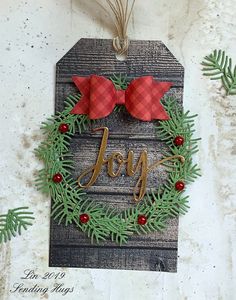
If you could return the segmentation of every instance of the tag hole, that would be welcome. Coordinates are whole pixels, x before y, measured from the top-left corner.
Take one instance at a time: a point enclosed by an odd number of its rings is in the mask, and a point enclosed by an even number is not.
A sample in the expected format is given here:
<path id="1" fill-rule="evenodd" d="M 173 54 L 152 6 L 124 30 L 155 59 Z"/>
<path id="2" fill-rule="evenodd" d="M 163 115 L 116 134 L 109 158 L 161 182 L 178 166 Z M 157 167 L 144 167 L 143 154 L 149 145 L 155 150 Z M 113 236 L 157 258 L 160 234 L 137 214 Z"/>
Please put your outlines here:
<path id="1" fill-rule="evenodd" d="M 127 55 L 128 57 L 127 52 L 126 52 L 122 54 L 116 54 L 116 56 L 117 60 L 122 61 L 128 60 L 127 59 Z"/>

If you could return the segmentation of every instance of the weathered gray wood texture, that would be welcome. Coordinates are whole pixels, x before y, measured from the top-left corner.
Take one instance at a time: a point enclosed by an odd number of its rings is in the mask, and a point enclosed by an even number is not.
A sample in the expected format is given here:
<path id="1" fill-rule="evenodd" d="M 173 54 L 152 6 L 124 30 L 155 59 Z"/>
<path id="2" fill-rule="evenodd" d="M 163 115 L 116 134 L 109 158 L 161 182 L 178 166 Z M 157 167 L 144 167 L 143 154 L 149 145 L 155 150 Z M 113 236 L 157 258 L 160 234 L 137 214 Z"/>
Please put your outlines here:
<path id="1" fill-rule="evenodd" d="M 67 227 L 57 224 L 51 219 L 50 250 L 50 266 L 60 267 L 102 268 L 176 272 L 177 264 L 178 218 L 169 221 L 168 228 L 162 233 L 156 233 L 140 236 L 133 236 L 127 245 L 120 247 L 109 241 L 99 245 L 91 245 L 90 240 L 72 225 Z M 72 75 L 87 76 L 94 74 L 108 76 L 115 74 L 126 74 L 130 80 L 134 78 L 146 75 L 151 75 L 156 79 L 162 81 L 170 81 L 174 83 L 168 95 L 175 95 L 180 105 L 182 105 L 184 70 L 167 48 L 160 41 L 131 41 L 127 61 L 118 61 L 113 50 L 111 40 L 89 39 L 82 39 L 57 63 L 56 72 L 56 111 L 63 110 L 64 100 L 69 94 L 77 91 L 71 79 Z M 149 164 L 159 159 L 163 150 L 166 146 L 156 138 L 154 128 L 155 122 L 146 123 L 134 119 L 125 112 L 119 112 L 95 123 L 94 127 L 107 126 L 110 132 L 107 150 L 107 155 L 115 151 L 120 151 L 125 157 L 129 150 L 134 150 L 137 159 L 142 150 L 148 150 Z M 132 197 L 132 192 L 138 178 L 127 177 L 123 169 L 121 177 L 111 179 L 104 168 L 95 185 L 87 190 L 92 199 L 106 203 L 121 210 L 134 204 Z M 91 134 L 91 130 L 80 136 L 75 136 L 71 145 L 75 163 L 75 171 L 73 175 L 75 178 L 95 162 L 100 144 L 101 134 Z M 166 172 L 162 166 L 149 175 L 148 182 L 148 188 L 158 187 L 166 178 Z"/>

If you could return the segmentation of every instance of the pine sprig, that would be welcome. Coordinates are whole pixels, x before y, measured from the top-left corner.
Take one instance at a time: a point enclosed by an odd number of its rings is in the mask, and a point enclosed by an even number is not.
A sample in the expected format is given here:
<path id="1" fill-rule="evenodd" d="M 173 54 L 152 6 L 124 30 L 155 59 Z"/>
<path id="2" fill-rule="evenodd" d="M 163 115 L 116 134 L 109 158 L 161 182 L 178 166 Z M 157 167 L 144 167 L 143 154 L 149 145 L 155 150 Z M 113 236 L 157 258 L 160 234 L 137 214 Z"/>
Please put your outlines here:
<path id="1" fill-rule="evenodd" d="M 65 107 L 64 111 L 53 116 L 43 123 L 41 128 L 46 137 L 46 141 L 42 142 L 38 148 L 34 150 L 36 155 L 40 160 L 43 160 L 45 167 L 38 172 L 38 176 L 36 180 L 36 185 L 39 190 L 48 195 L 52 196 L 57 195 L 56 186 L 52 181 L 52 176 L 56 173 L 60 173 L 65 178 L 70 174 L 70 170 L 73 169 L 73 162 L 70 158 L 72 157 L 69 152 L 70 140 L 77 130 L 80 134 L 87 128 L 91 121 L 84 115 L 74 115 L 69 113 L 73 108 L 80 98 L 80 94 L 78 95 L 70 96 L 66 99 L 65 103 Z M 58 130 L 59 126 L 63 123 L 67 124 L 69 127 L 69 131 L 65 134 L 61 134 Z"/>
<path id="2" fill-rule="evenodd" d="M 22 207 L 14 209 L 9 209 L 7 214 L 0 215 L 0 243 L 10 241 L 13 236 L 14 238 L 17 234 L 21 236 L 22 230 L 27 230 L 28 227 L 32 225 L 31 221 L 34 220 L 33 213 L 28 211 L 28 207 Z"/>
<path id="3" fill-rule="evenodd" d="M 172 170 L 169 175 L 168 183 L 164 186 L 169 190 L 173 189 L 174 184 L 179 180 L 182 180 L 187 183 L 193 182 L 200 174 L 200 170 L 195 163 L 193 165 L 192 156 L 198 152 L 198 143 L 199 139 L 194 138 L 194 121 L 197 115 L 190 115 L 190 111 L 184 112 L 177 106 L 175 99 L 171 97 L 167 97 L 164 106 L 170 117 L 170 119 L 166 121 L 160 121 L 158 126 L 156 126 L 157 135 L 169 146 L 168 152 L 166 154 L 167 156 L 176 155 L 182 155 L 185 159 L 184 164 L 179 161 L 174 161 L 174 167 L 172 162 L 169 162 L 166 166 Z M 173 141 L 174 141 L 175 137 L 180 135 L 183 136 L 185 141 L 182 146 L 176 146 Z"/>
<path id="4" fill-rule="evenodd" d="M 183 164 L 178 160 L 170 161 L 165 164 L 166 169 L 169 173 L 169 177 L 164 185 L 157 190 L 147 194 L 139 204 L 120 213 L 113 209 L 90 199 L 86 193 L 81 189 L 79 189 L 77 183 L 71 178 L 70 173 L 73 168 L 73 163 L 69 151 L 70 139 L 78 130 L 80 134 L 89 126 L 89 121 L 87 117 L 82 115 L 71 115 L 70 112 L 76 103 L 80 99 L 80 95 L 67 97 L 66 106 L 64 111 L 55 115 L 43 123 L 42 129 L 47 139 L 36 149 L 36 154 L 44 163 L 44 169 L 40 170 L 36 182 L 38 189 L 45 193 L 50 195 L 53 201 L 52 210 L 52 216 L 59 224 L 63 222 L 65 225 L 74 224 L 91 239 L 91 242 L 100 242 L 109 239 L 121 245 L 127 242 L 130 236 L 134 234 L 146 234 L 157 231 L 164 231 L 168 219 L 185 213 L 188 209 L 188 197 L 182 193 L 175 190 L 174 186 L 177 180 L 184 180 L 185 183 L 193 182 L 199 175 L 199 168 L 192 161 L 192 155 L 198 151 L 197 141 L 199 140 L 194 138 L 194 120 L 196 116 L 191 116 L 189 112 L 184 113 L 178 106 L 175 98 L 166 98 L 165 103 L 165 108 L 171 118 L 167 121 L 161 121 L 156 128 L 157 136 L 169 147 L 164 156 L 181 155 L 185 157 L 185 163 Z M 126 89 L 128 84 L 127 80 L 121 76 L 115 76 L 111 79 L 117 89 Z M 184 136 L 185 141 L 184 145 L 179 147 L 174 145 L 173 140 L 178 135 Z M 58 127 L 63 123 L 69 124 L 69 133 L 62 134 L 58 131 Z M 57 185 L 53 182 L 52 178 L 54 173 L 60 173 L 63 177 L 63 181 Z M 146 215 L 149 221 L 143 226 L 138 225 L 137 219 L 139 215 Z M 90 219 L 88 223 L 84 224 L 80 222 L 80 214 L 85 214 L 89 215 Z M 120 107 L 115 110 L 120 112 Z"/>
<path id="5" fill-rule="evenodd" d="M 204 65 L 203 71 L 203 75 L 208 76 L 209 76 L 211 80 L 221 80 L 222 84 L 226 91 L 227 95 L 236 95 L 236 64 L 234 67 L 232 64 L 232 59 L 227 56 L 224 51 L 220 50 L 215 50 L 213 53 L 208 56 L 207 55 L 202 63 L 203 67 Z"/>
<path id="6" fill-rule="evenodd" d="M 128 84 L 127 77 L 120 74 L 121 75 L 114 75 L 109 79 L 112 81 L 115 86 L 117 90 L 126 90 L 128 86 Z"/>
<path id="7" fill-rule="evenodd" d="M 162 231 L 166 228 L 167 220 L 187 212 L 188 208 L 188 197 L 182 193 L 175 190 L 175 183 L 180 180 L 184 181 L 186 183 L 192 183 L 200 174 L 200 169 L 192 161 L 192 155 L 198 151 L 197 143 L 199 139 L 194 138 L 194 119 L 198 116 L 196 115 L 191 116 L 189 112 L 185 113 L 177 107 L 176 99 L 169 97 L 165 98 L 165 107 L 170 117 L 170 119 L 166 121 L 160 121 L 157 127 L 156 125 L 157 136 L 169 146 L 169 149 L 165 156 L 180 155 L 185 157 L 185 162 L 184 164 L 178 160 L 172 161 L 165 165 L 169 171 L 169 177 L 163 187 L 146 195 L 140 204 L 123 212 L 121 220 L 123 220 L 123 228 L 119 228 L 119 232 L 116 232 L 114 240 L 121 244 L 128 241 L 129 236 L 135 233 L 138 234 L 146 234 L 157 231 Z M 184 145 L 179 147 L 175 146 L 173 142 L 174 138 L 179 135 L 184 137 L 185 141 Z M 137 223 L 137 218 L 139 214 L 147 216 L 148 220 L 147 224 L 143 226 L 139 226 Z"/>

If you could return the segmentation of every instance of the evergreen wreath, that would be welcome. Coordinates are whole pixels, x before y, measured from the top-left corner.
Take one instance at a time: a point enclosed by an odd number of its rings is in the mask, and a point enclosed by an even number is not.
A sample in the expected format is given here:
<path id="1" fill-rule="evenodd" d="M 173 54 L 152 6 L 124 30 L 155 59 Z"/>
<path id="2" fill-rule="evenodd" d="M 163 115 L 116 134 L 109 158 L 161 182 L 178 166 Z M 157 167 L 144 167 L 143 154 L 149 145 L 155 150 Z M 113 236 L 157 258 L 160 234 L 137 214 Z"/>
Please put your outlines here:
<path id="1" fill-rule="evenodd" d="M 21 235 L 22 231 L 22 229 L 27 230 L 28 226 L 30 226 L 33 224 L 29 221 L 34 220 L 33 213 L 28 211 L 28 207 L 20 207 L 13 209 L 9 209 L 7 214 L 0 215 L 0 243 L 10 241 L 13 236 L 14 238 L 17 234 Z"/>
<path id="2" fill-rule="evenodd" d="M 209 76 L 211 80 L 221 80 L 222 83 L 227 95 L 236 95 L 236 65 L 232 67 L 232 59 L 228 57 L 225 53 L 225 51 L 219 50 L 215 50 L 213 53 L 208 56 L 207 55 L 202 63 L 203 67 L 204 65 L 203 71 L 203 75 L 208 76 Z"/>
<path id="3" fill-rule="evenodd" d="M 147 234 L 152 232 L 164 230 L 168 219 L 186 213 L 188 209 L 188 197 L 183 192 L 185 185 L 192 182 L 200 175 L 198 166 L 192 162 L 192 155 L 199 151 L 197 143 L 199 139 L 193 138 L 194 130 L 194 120 L 197 115 L 191 116 L 189 111 L 184 112 L 178 106 L 174 97 L 165 97 L 164 106 L 170 117 L 168 121 L 159 121 L 155 126 L 158 137 L 167 144 L 169 150 L 162 154 L 166 156 L 181 155 L 186 159 L 183 164 L 177 159 L 164 163 L 170 177 L 163 186 L 146 194 L 143 200 L 135 206 L 120 212 L 105 205 L 97 202 L 89 198 L 85 191 L 79 188 L 77 183 L 71 176 L 71 171 L 73 164 L 72 156 L 69 152 L 70 140 L 76 132 L 82 133 L 88 128 L 90 121 L 86 115 L 74 115 L 70 113 L 75 104 L 80 100 L 81 94 L 67 96 L 64 110 L 49 118 L 41 127 L 46 138 L 35 151 L 38 158 L 44 162 L 44 168 L 39 171 L 36 183 L 38 189 L 52 198 L 52 218 L 61 225 L 62 221 L 65 225 L 74 224 L 91 238 L 91 242 L 98 242 L 110 239 L 120 245 L 128 242 L 128 238 L 134 234 Z M 126 89 L 128 83 L 127 79 L 121 76 L 115 76 L 111 79 L 117 89 Z M 115 111 L 120 111 L 124 107 L 117 106 Z"/>

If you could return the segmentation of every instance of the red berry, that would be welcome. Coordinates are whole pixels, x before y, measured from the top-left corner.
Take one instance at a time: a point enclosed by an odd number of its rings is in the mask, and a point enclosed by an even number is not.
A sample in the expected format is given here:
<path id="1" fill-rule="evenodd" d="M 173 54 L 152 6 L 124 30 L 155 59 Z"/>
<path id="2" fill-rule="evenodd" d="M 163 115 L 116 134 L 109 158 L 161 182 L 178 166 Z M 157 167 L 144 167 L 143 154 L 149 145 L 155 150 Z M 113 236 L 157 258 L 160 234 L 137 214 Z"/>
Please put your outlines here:
<path id="1" fill-rule="evenodd" d="M 175 189 L 178 191 L 183 191 L 185 187 L 185 183 L 182 181 L 177 181 L 175 184 Z"/>
<path id="2" fill-rule="evenodd" d="M 58 129 L 61 133 L 67 133 L 69 130 L 69 125 L 64 123 L 60 124 L 60 125 Z"/>
<path id="3" fill-rule="evenodd" d="M 88 222 L 90 218 L 88 214 L 81 214 L 79 218 L 81 223 L 83 223 L 84 224 Z"/>
<path id="4" fill-rule="evenodd" d="M 53 178 L 53 182 L 56 183 L 60 183 L 63 179 L 62 175 L 59 173 L 58 173 L 54 175 Z"/>
<path id="5" fill-rule="evenodd" d="M 180 136 L 177 136 L 174 140 L 174 144 L 177 146 L 182 146 L 184 143 L 184 137 Z"/>
<path id="6" fill-rule="evenodd" d="M 144 215 L 139 215 L 138 218 L 138 224 L 141 225 L 145 225 L 147 222 L 147 217 Z"/>

